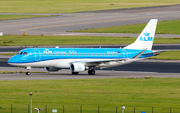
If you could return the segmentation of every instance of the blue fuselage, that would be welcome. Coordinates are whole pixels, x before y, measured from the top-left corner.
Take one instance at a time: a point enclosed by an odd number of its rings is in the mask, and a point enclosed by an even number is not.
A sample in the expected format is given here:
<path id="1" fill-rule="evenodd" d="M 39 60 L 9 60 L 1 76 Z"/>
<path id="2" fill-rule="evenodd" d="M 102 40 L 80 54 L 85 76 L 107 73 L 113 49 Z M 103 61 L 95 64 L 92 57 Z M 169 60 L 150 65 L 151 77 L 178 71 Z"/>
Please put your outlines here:
<path id="1" fill-rule="evenodd" d="M 12 57 L 8 62 L 9 63 L 30 63 L 40 62 L 45 61 L 61 59 L 75 59 L 81 61 L 81 59 L 118 59 L 131 58 L 133 57 L 142 51 L 142 50 L 121 49 L 113 48 L 27 48 L 29 49 L 24 49 L 22 50 L 17 54 Z M 154 54 L 150 54 L 146 55 L 142 55 L 138 58 L 144 58 L 154 56 Z M 152 53 L 152 50 L 147 50 L 143 53 Z"/>

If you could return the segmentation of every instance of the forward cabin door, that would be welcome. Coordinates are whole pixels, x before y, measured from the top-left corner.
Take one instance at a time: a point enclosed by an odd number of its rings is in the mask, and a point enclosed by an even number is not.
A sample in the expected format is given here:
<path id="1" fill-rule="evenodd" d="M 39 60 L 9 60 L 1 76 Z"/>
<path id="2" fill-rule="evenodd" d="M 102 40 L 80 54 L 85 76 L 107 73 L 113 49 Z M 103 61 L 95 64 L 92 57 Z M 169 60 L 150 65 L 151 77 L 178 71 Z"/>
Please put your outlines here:
<path id="1" fill-rule="evenodd" d="M 34 49 L 35 55 L 35 61 L 40 61 L 41 57 L 40 51 L 38 49 Z"/>

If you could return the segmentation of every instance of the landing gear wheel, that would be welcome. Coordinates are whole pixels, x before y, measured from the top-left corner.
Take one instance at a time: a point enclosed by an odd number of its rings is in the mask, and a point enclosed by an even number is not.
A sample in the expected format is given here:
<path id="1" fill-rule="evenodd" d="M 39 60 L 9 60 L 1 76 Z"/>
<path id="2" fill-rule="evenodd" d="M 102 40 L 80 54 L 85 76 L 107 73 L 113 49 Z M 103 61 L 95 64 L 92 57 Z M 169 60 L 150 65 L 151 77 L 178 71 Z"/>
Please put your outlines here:
<path id="1" fill-rule="evenodd" d="M 30 72 L 26 72 L 26 76 L 27 74 L 28 76 L 32 74 Z"/>
<path id="2" fill-rule="evenodd" d="M 73 75 L 78 75 L 80 73 L 78 72 L 72 72 Z"/>
<path id="3" fill-rule="evenodd" d="M 95 71 L 96 70 L 92 69 L 88 71 L 88 74 L 91 75 L 95 75 Z"/>

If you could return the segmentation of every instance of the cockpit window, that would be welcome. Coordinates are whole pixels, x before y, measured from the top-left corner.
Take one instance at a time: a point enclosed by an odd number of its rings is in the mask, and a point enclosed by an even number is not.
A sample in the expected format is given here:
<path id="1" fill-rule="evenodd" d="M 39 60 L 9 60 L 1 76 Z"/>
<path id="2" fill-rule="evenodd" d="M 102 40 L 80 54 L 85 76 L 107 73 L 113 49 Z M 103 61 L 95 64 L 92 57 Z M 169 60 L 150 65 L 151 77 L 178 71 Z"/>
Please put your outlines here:
<path id="1" fill-rule="evenodd" d="M 22 55 L 24 53 L 22 52 L 18 52 L 17 55 Z"/>
<path id="2" fill-rule="evenodd" d="M 28 53 L 26 52 L 18 52 L 17 55 L 28 55 Z"/>
<path id="3" fill-rule="evenodd" d="M 24 52 L 24 55 L 28 55 L 28 53 L 26 52 Z"/>

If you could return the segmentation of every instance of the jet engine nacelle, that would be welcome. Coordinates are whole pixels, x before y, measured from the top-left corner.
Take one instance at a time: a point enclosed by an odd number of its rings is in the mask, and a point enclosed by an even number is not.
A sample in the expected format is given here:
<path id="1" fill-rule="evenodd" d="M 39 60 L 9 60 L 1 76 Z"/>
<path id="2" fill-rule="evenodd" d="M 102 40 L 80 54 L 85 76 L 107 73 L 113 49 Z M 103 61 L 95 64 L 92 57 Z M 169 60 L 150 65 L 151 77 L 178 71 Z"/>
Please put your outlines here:
<path id="1" fill-rule="evenodd" d="M 86 66 L 84 64 L 78 63 L 72 63 L 70 67 L 70 70 L 73 72 L 81 72 L 86 70 Z"/>
<path id="2" fill-rule="evenodd" d="M 50 72 L 53 72 L 61 70 L 60 68 L 50 67 L 46 67 L 46 70 Z"/>

